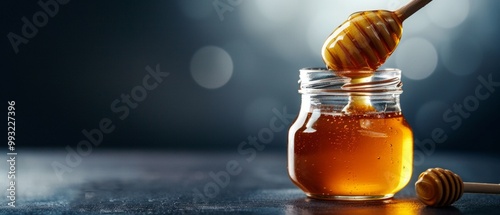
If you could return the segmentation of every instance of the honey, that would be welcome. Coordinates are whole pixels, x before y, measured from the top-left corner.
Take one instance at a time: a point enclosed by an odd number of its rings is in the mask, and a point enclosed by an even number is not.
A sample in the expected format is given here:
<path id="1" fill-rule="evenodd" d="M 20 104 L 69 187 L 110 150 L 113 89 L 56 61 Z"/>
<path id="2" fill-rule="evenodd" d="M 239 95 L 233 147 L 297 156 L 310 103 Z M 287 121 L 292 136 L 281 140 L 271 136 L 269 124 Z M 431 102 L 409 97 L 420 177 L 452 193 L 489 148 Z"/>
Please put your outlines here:
<path id="1" fill-rule="evenodd" d="M 412 132 L 408 124 L 400 112 L 363 115 L 335 115 L 316 113 L 309 113 L 302 119 L 298 117 L 297 124 L 290 131 L 290 141 L 295 143 L 289 150 L 294 160 L 290 160 L 289 170 L 292 181 L 303 190 L 309 196 L 317 198 L 361 198 L 365 197 L 380 198 L 390 197 L 405 186 L 410 180 L 412 168 L 413 140 Z"/>
<path id="2" fill-rule="evenodd" d="M 327 68 L 304 69 L 300 71 L 300 92 L 302 96 L 301 110 L 298 117 L 289 130 L 288 157 L 288 168 L 290 179 L 310 197 L 324 199 L 365 200 L 390 198 L 407 184 L 411 178 L 413 159 L 413 132 L 401 113 L 399 102 L 399 96 L 402 92 L 400 79 L 401 71 L 396 69 L 377 70 L 395 50 L 401 38 L 403 21 L 432 0 L 413 0 L 396 11 L 377 10 L 354 13 L 329 36 L 322 47 L 322 56 Z"/>
<path id="3" fill-rule="evenodd" d="M 369 76 L 371 72 L 377 70 L 393 52 L 397 46 L 402 36 L 402 22 L 398 17 L 395 12 L 382 10 L 375 11 L 365 11 L 352 14 L 348 19 L 331 34 L 325 42 L 322 49 L 322 55 L 325 62 L 330 70 L 336 71 L 348 77 L 359 77 Z"/>
<path id="4" fill-rule="evenodd" d="M 403 27 L 403 21 L 433 0 L 413 0 L 395 11 L 380 10 L 364 11 L 353 13 L 345 22 L 335 29 L 325 42 L 321 50 L 323 59 L 328 69 L 334 71 L 340 75 L 353 78 L 368 77 L 382 65 L 395 50 L 402 37 Z"/>
<path id="5" fill-rule="evenodd" d="M 354 80 L 343 76 L 339 76 L 326 69 L 301 69 L 300 92 L 302 96 L 301 111 L 289 130 L 288 141 L 288 168 L 290 179 L 310 197 L 323 199 L 365 200 L 390 198 L 407 184 L 411 177 L 413 161 L 413 133 L 402 113 L 399 103 L 399 96 L 402 92 L 400 79 L 401 71 L 396 69 L 378 70 L 371 76 Z"/>

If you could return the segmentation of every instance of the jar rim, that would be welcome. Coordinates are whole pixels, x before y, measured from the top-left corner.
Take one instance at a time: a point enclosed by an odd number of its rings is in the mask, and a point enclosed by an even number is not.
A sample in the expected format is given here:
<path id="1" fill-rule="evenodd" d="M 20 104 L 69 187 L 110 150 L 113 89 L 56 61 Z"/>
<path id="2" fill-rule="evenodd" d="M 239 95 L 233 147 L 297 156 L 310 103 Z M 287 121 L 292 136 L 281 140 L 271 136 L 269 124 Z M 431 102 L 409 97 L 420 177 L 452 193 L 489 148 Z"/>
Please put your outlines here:
<path id="1" fill-rule="evenodd" d="M 319 67 L 312 67 L 300 69 L 299 93 L 304 94 L 314 94 L 333 95 L 337 94 L 341 95 L 345 95 L 346 93 L 359 95 L 388 94 L 402 94 L 401 70 L 396 68 L 386 68 L 373 71 L 366 71 L 365 73 L 373 74 L 372 76 L 368 77 L 362 83 L 351 83 L 351 78 L 339 75 L 337 72 Z"/>
<path id="2" fill-rule="evenodd" d="M 301 72 L 305 71 L 312 72 L 323 72 L 327 71 L 331 72 L 335 74 L 335 71 L 327 69 L 328 68 L 322 67 L 306 67 L 299 70 Z M 383 73 L 394 72 L 401 73 L 401 70 L 397 68 L 384 68 L 380 69 L 376 69 L 374 73 Z M 374 70 L 360 70 L 362 71 L 357 71 L 362 73 L 364 72 L 368 72 L 373 73 L 373 71 Z"/>

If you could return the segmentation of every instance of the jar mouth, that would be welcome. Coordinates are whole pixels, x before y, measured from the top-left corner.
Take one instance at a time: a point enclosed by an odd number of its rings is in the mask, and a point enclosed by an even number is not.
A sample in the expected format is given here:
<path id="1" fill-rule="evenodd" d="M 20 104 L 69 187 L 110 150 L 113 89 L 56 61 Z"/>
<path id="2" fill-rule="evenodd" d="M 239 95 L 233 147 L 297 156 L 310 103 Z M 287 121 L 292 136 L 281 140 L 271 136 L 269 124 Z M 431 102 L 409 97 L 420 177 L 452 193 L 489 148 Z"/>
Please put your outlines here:
<path id="1" fill-rule="evenodd" d="M 300 69 L 299 93 L 306 94 L 346 94 L 346 93 L 363 95 L 365 94 L 369 95 L 374 94 L 402 94 L 401 70 L 394 68 L 381 69 L 374 71 L 358 71 L 361 73 L 373 74 L 374 75 L 364 78 L 360 83 L 351 83 L 351 78 L 343 76 L 341 76 L 342 72 L 337 72 L 323 68 L 316 67 L 318 68 L 306 68 Z"/>

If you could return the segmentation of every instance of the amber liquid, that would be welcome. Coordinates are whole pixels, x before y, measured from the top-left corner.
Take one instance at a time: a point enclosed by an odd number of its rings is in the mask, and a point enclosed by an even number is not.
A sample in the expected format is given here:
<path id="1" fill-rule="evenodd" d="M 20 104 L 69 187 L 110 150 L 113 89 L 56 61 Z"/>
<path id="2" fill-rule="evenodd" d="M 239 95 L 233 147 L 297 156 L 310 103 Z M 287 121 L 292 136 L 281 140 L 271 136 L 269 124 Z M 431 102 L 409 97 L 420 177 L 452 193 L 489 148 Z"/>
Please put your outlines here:
<path id="1" fill-rule="evenodd" d="M 387 198 L 403 188 L 409 181 L 412 173 L 413 147 L 413 134 L 408 124 L 401 113 L 381 113 L 365 115 L 361 114 L 349 115 L 335 115 L 316 113 L 301 114 L 291 128 L 289 140 L 292 145 L 289 149 L 289 173 L 291 180 L 309 196 L 315 198 L 332 199 L 353 199 L 366 197 L 381 198 Z"/>

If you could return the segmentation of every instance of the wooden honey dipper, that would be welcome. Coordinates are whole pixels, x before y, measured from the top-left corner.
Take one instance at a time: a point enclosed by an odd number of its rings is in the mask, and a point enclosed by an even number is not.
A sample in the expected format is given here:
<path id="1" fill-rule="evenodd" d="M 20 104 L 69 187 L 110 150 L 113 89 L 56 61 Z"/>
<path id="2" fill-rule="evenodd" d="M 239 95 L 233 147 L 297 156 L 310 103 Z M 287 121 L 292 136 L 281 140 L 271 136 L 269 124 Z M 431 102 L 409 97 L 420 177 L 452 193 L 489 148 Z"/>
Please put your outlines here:
<path id="1" fill-rule="evenodd" d="M 417 197 L 426 205 L 439 207 L 450 205 L 461 197 L 463 193 L 481 193 L 500 194 L 500 184 L 475 183 L 471 182 L 463 182 L 459 176 L 449 170 L 440 168 L 431 168 L 420 174 L 415 186 Z"/>
<path id="2" fill-rule="evenodd" d="M 382 65 L 393 52 L 401 39 L 402 33 L 402 22 L 432 0 L 413 0 L 406 5 L 400 8 L 395 11 L 379 10 L 359 12 L 353 14 L 329 36 L 322 48 L 322 56 L 324 61 L 329 69 L 339 72 L 345 76 L 354 78 L 370 76 L 372 72 Z"/>

